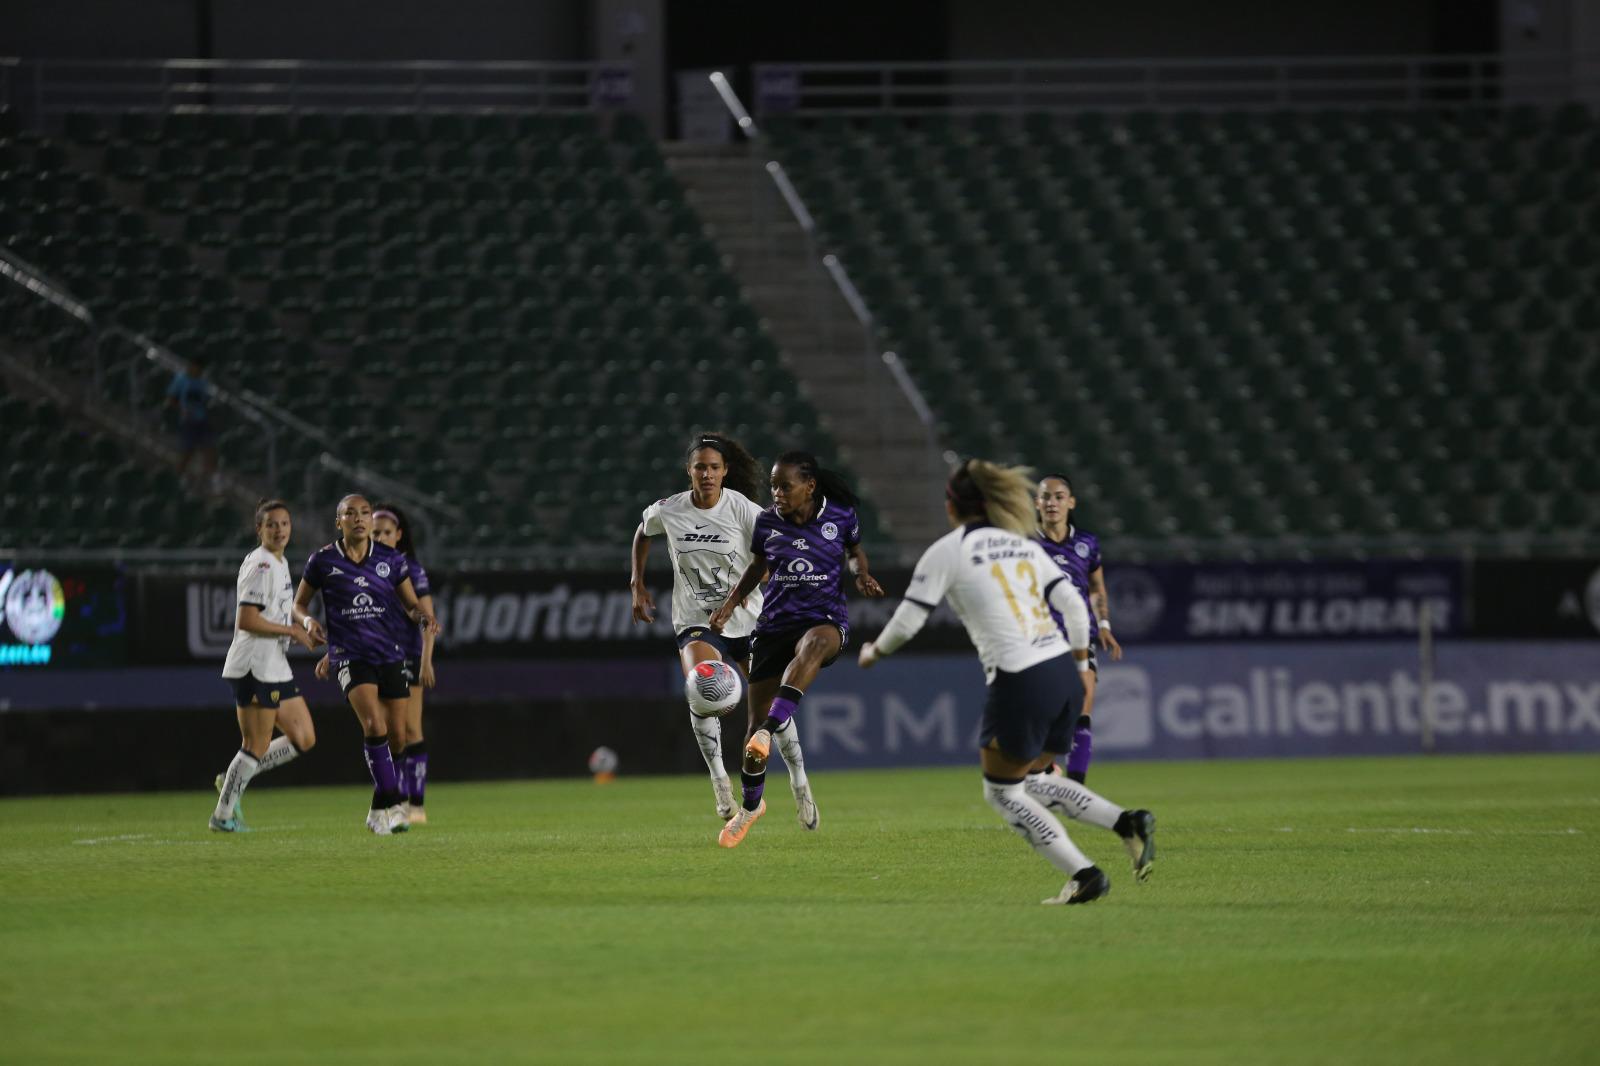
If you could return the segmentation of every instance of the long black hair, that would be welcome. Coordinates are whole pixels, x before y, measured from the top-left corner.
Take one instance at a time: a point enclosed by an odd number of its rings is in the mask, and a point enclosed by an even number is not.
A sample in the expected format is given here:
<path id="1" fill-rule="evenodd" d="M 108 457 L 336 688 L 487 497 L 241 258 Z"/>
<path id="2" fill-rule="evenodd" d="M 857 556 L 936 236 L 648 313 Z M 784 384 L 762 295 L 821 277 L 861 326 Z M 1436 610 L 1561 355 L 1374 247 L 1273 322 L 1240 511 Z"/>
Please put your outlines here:
<path id="1" fill-rule="evenodd" d="M 417 557 L 416 541 L 413 535 L 413 527 L 401 508 L 391 503 L 380 503 L 373 508 L 374 520 L 385 511 L 394 518 L 398 529 L 398 535 L 395 548 L 414 561 Z"/>
<path id="2" fill-rule="evenodd" d="M 813 453 L 797 450 L 784 451 L 777 457 L 776 464 L 793 465 L 802 477 L 812 479 L 816 482 L 818 490 L 825 498 L 843 506 L 854 508 L 859 505 L 859 498 L 839 473 L 820 467 Z"/>
<path id="3" fill-rule="evenodd" d="M 686 462 L 692 463 L 694 454 L 704 448 L 714 449 L 723 457 L 727 471 L 723 483 L 724 488 L 730 488 L 753 500 L 757 499 L 762 484 L 759 465 L 754 457 L 740 442 L 728 435 L 716 431 L 697 434 L 686 450 Z"/>

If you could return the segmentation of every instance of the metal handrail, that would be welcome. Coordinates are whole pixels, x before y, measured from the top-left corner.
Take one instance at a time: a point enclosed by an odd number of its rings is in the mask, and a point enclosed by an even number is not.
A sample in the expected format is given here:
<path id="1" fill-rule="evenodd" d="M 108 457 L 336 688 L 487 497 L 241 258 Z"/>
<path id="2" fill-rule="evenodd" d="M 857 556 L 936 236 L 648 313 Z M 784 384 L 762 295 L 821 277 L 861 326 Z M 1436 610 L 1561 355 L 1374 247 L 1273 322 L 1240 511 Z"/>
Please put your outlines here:
<path id="1" fill-rule="evenodd" d="M 837 255 L 821 250 L 817 244 L 818 231 L 812 214 L 779 161 L 769 158 L 764 165 L 764 169 L 805 234 L 814 253 L 821 251 L 819 262 L 859 321 L 870 345 L 874 339 L 874 319 Z M 879 350 L 878 355 L 922 424 L 930 449 L 948 465 L 954 461 L 954 453 L 942 447 L 938 437 L 937 426 L 930 407 L 914 382 L 899 363 L 898 356 Z M 763 136 L 725 75 L 718 70 L 709 75 L 710 81 L 747 140 L 754 144 L 763 143 Z"/>
<path id="2" fill-rule="evenodd" d="M 184 359 L 146 335 L 114 324 L 103 325 L 85 302 L 72 295 L 63 284 L 12 251 L 0 247 L 0 276 L 58 307 L 84 325 L 95 337 L 93 376 L 97 388 L 103 381 L 106 368 L 100 364 L 100 346 L 107 338 L 122 338 L 139 351 L 127 368 L 133 385 L 130 407 L 137 407 L 137 374 L 140 361 L 175 373 L 186 366 Z M 210 396 L 262 430 L 267 437 L 269 482 L 278 483 L 277 445 L 280 434 L 287 431 L 332 449 L 338 445 L 333 436 L 248 389 L 233 389 L 211 381 Z M 339 474 L 354 483 L 379 490 L 414 508 L 422 525 L 429 525 L 436 514 L 464 522 L 466 514 L 439 497 L 324 452 L 317 461 L 318 468 Z M 308 502 L 315 495 L 307 472 Z"/>
<path id="3" fill-rule="evenodd" d="M 1299 56 L 926 62 L 759 63 L 752 67 L 756 86 L 772 82 L 796 87 L 794 100 L 787 89 L 776 104 L 757 89 L 756 114 L 841 115 L 1048 111 L 1076 109 L 1233 109 L 1347 106 L 1404 107 L 1479 105 L 1564 101 L 1600 84 L 1600 53 L 1478 53 L 1453 55 Z"/>
<path id="4" fill-rule="evenodd" d="M 587 111 L 626 104 L 632 95 L 633 63 L 626 61 L 358 61 L 278 59 L 70 59 L 0 59 L 1 83 L 15 100 L 26 93 L 36 118 L 93 109 L 229 111 L 291 110 L 315 105 L 415 112 L 420 110 Z"/>

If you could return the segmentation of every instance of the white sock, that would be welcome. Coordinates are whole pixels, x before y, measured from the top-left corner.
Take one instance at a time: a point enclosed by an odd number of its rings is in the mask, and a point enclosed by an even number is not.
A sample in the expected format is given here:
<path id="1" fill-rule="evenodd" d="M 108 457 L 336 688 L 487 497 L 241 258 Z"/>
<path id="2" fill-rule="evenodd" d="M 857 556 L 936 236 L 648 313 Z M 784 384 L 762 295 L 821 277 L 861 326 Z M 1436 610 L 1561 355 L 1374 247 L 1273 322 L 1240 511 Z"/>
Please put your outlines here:
<path id="1" fill-rule="evenodd" d="M 795 719 L 791 718 L 781 726 L 774 735 L 780 751 L 788 770 L 792 785 L 804 784 L 807 780 L 797 724 Z"/>
<path id="2" fill-rule="evenodd" d="M 1070 878 L 1085 868 L 1094 865 L 1072 842 L 1060 822 L 1041 804 L 1029 796 L 1022 782 L 1000 783 L 984 779 L 985 800 L 1014 829 L 1027 840 L 1031 847 L 1055 867 Z"/>
<path id="3" fill-rule="evenodd" d="M 1051 810 L 1059 812 L 1069 818 L 1107 829 L 1113 829 L 1123 809 L 1079 783 L 1068 778 L 1032 773 L 1026 777 L 1024 784 L 1028 794 Z"/>
<path id="4" fill-rule="evenodd" d="M 296 758 L 301 753 L 286 736 L 279 736 L 272 741 L 260 761 L 254 773 L 259 774 L 276 768 Z"/>
<path id="5" fill-rule="evenodd" d="M 233 816 L 238 799 L 258 769 L 259 761 L 242 749 L 235 755 L 224 776 L 224 780 L 214 812 L 215 818 L 225 821 Z"/>
<path id="6" fill-rule="evenodd" d="M 695 738 L 704 758 L 711 776 L 715 779 L 727 779 L 728 775 L 722 756 L 720 718 L 712 717 L 702 717 L 691 713 L 690 719 Z"/>

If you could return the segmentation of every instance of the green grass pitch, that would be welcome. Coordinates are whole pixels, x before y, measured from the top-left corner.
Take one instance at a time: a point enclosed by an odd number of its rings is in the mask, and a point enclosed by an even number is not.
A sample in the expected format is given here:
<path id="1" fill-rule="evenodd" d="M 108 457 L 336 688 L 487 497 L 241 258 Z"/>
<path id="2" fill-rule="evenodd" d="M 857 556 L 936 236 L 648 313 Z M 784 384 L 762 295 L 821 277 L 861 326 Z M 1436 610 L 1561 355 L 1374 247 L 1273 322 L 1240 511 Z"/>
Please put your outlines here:
<path id="1" fill-rule="evenodd" d="M 1600 757 L 1551 756 L 1101 765 L 1090 782 L 1113 800 L 1157 811 L 1159 856 L 1151 883 L 1135 885 L 1114 835 L 1078 825 L 1072 835 L 1113 877 L 1112 895 L 1088 907 L 1040 907 L 1063 882 L 982 804 L 977 769 L 814 774 L 823 822 L 814 835 L 798 827 L 782 774 L 774 774 L 768 813 L 738 850 L 718 849 L 710 788 L 698 777 L 439 785 L 430 791 L 432 824 L 390 840 L 363 831 L 364 789 L 274 789 L 269 778 L 246 795 L 253 834 L 229 839 L 207 832 L 208 793 L 25 799 L 0 802 L 0 1063 L 741 1063 L 1413 1063 L 1600 1062 Z"/>

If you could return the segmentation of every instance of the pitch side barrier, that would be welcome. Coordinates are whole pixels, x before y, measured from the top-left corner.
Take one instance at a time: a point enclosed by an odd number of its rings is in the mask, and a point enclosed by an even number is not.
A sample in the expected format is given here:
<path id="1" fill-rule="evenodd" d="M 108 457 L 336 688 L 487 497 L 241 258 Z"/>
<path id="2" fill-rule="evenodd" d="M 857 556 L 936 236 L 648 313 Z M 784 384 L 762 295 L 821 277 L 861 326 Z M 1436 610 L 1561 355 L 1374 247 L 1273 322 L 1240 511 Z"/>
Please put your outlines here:
<path id="1" fill-rule="evenodd" d="M 1414 648 L 1424 627 L 1438 640 L 1551 638 L 1583 644 L 1600 638 L 1600 558 L 1559 560 L 1381 561 L 1300 563 L 1112 565 L 1107 571 L 1116 633 L 1130 648 L 1368 642 Z M 219 663 L 232 639 L 235 601 L 232 569 L 194 574 L 153 573 L 106 564 L 33 563 L 0 557 L 0 699 L 8 672 L 22 670 L 178 666 Z M 649 576 L 658 613 L 654 623 L 633 623 L 629 590 L 619 572 L 473 572 L 434 568 L 435 601 L 446 634 L 438 647 L 441 660 L 582 661 L 671 657 L 670 575 L 656 570 Z M 876 571 L 890 595 L 882 600 L 851 599 L 851 625 L 857 640 L 885 625 L 911 575 L 903 569 Z M 971 646 L 954 614 L 944 605 L 905 655 L 966 653 Z"/>

